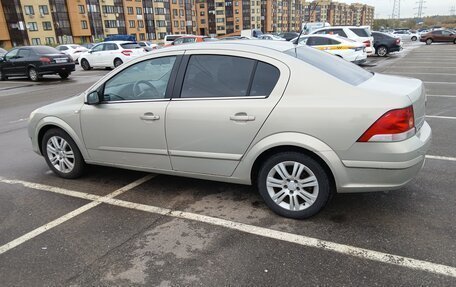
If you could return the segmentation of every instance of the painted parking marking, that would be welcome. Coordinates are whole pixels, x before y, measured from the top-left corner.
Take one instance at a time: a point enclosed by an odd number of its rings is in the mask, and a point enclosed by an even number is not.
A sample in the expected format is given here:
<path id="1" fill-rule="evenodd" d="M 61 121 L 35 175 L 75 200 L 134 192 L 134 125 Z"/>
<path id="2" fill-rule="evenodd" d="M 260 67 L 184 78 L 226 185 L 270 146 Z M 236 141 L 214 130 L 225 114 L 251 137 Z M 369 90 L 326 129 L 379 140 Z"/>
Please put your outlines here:
<path id="1" fill-rule="evenodd" d="M 302 246 L 320 249 L 358 258 L 379 262 L 432 273 L 456 278 L 456 267 L 449 266 L 407 257 L 395 255 L 338 243 L 276 230 L 242 223 L 209 216 L 137 203 L 112 198 L 146 181 L 152 177 L 147 176 L 139 180 L 106 196 L 100 196 L 64 189 L 18 180 L 11 180 L 0 177 L 0 182 L 10 184 L 20 184 L 27 187 L 92 200 L 94 201 L 58 219 L 56 223 L 51 222 L 49 226 L 51 228 L 81 213 L 102 203 L 155 214 L 187 220 L 191 220 L 259 236 L 300 245 Z M 21 238 L 14 240 L 7 245 L 19 240 L 19 244 L 12 246 L 0 247 L 0 254 L 20 244 Z M 41 233 L 49 229 L 43 228 Z"/>
<path id="2" fill-rule="evenodd" d="M 446 85 L 450 84 L 452 85 L 456 85 L 456 82 L 422 82 L 425 84 L 439 84 Z"/>
<path id="3" fill-rule="evenodd" d="M 425 96 L 430 97 L 437 97 L 452 98 L 456 98 L 456 95 L 432 95 L 428 94 Z"/>
<path id="4" fill-rule="evenodd" d="M 426 155 L 426 158 L 429 159 L 441 160 L 450 161 L 456 161 L 456 157 L 450 157 L 442 156 L 430 155 Z"/>
<path id="5" fill-rule="evenodd" d="M 8 122 L 10 124 L 17 123 L 25 121 L 26 121 L 30 118 L 26 117 L 28 118 L 23 118 L 16 120 Z"/>
<path id="6" fill-rule="evenodd" d="M 145 182 L 156 176 L 155 174 L 150 174 L 135 181 L 121 188 L 120 188 L 109 194 L 104 196 L 97 196 L 88 194 L 50 186 L 39 184 L 22 181 L 4 179 L 0 177 L 0 182 L 11 184 L 20 184 L 26 187 L 39 190 L 52 192 L 85 199 L 93 201 L 52 221 L 29 232 L 7 243 L 0 247 L 0 255 L 49 230 L 83 213 L 101 204 L 106 199 L 110 199 L 128 191 Z"/>
<path id="7" fill-rule="evenodd" d="M 445 119 L 456 120 L 456 117 L 448 116 L 440 116 L 426 115 L 426 118 L 430 118 L 433 119 L 431 118 L 440 119 Z"/>

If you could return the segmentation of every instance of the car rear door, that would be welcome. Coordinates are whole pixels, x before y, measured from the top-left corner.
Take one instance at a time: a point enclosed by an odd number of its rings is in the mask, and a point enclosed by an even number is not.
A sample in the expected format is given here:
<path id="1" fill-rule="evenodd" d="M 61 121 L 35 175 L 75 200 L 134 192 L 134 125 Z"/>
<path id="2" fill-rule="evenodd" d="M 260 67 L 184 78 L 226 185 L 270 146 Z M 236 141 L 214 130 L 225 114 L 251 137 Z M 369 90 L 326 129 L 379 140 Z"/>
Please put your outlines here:
<path id="1" fill-rule="evenodd" d="M 30 62 L 31 51 L 27 48 L 20 48 L 16 59 L 14 59 L 14 70 L 15 74 L 27 75 L 27 67 Z"/>
<path id="2" fill-rule="evenodd" d="M 176 171 L 224 176 L 231 176 L 239 162 L 270 113 L 281 97 L 286 87 L 289 77 L 289 69 L 285 64 L 274 59 L 258 55 L 255 59 L 251 59 L 251 54 L 240 52 L 231 52 L 227 57 L 226 52 L 216 51 L 194 50 L 187 53 L 179 70 L 178 79 L 174 87 L 173 98 L 168 107 L 166 117 L 166 133 L 169 153 L 173 169 Z"/>
<path id="3" fill-rule="evenodd" d="M 8 75 L 14 75 L 15 63 L 16 58 L 19 51 L 20 50 L 16 48 L 11 50 L 7 53 L 6 53 L 4 57 L 4 61 L 1 66 L 3 74 L 7 76 Z"/>

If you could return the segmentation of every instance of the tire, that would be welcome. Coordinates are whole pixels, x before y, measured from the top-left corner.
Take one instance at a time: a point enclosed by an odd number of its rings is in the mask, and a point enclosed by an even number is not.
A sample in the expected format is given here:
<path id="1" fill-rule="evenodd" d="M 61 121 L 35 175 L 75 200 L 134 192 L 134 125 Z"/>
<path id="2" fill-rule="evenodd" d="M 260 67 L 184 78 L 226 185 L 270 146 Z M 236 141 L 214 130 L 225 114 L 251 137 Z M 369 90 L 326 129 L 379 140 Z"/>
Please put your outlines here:
<path id="1" fill-rule="evenodd" d="M 59 76 L 62 78 L 60 79 L 67 79 L 69 77 L 70 73 L 65 72 L 61 72 L 60 74 L 59 72 Z"/>
<path id="2" fill-rule="evenodd" d="M 456 39 L 452 42 L 455 44 L 456 44 Z"/>
<path id="3" fill-rule="evenodd" d="M 62 130 L 57 128 L 54 128 L 47 131 L 44 135 L 41 143 L 42 153 L 45 158 L 46 162 L 52 171 L 60 177 L 70 179 L 78 178 L 82 175 L 86 166 L 85 162 L 77 146 L 71 137 L 67 133 Z"/>
<path id="4" fill-rule="evenodd" d="M 415 36 L 414 36 L 410 39 L 413 41 L 417 41 L 417 37 Z"/>
<path id="5" fill-rule="evenodd" d="M 35 68 L 31 67 L 28 70 L 28 77 L 30 80 L 35 82 L 40 80 L 41 76 L 38 73 Z"/>
<path id="6" fill-rule="evenodd" d="M 86 70 L 91 70 L 92 68 L 89 63 L 86 59 L 82 59 L 80 64 L 83 69 L 83 70 L 88 71 Z"/>
<path id="7" fill-rule="evenodd" d="M 8 79 L 8 77 L 4 75 L 3 71 L 0 69 L 0 81 L 3 81 Z"/>
<path id="8" fill-rule="evenodd" d="M 320 163 L 312 158 L 304 154 L 296 152 L 283 152 L 272 156 L 264 162 L 259 171 L 257 181 L 258 189 L 266 204 L 269 208 L 277 214 L 286 217 L 298 219 L 304 219 L 312 216 L 316 214 L 326 205 L 330 198 L 332 189 L 330 178 Z"/>
<path id="9" fill-rule="evenodd" d="M 426 41 L 426 45 L 431 45 L 433 42 L 433 40 L 431 39 L 427 39 Z"/>
<path id="10" fill-rule="evenodd" d="M 121 59 L 117 58 L 113 61 L 115 62 L 113 63 L 115 68 L 116 68 L 123 64 L 123 61 Z"/>
<path id="11" fill-rule="evenodd" d="M 384 57 L 388 55 L 388 50 L 386 46 L 379 46 L 376 51 L 377 55 L 381 57 Z"/>

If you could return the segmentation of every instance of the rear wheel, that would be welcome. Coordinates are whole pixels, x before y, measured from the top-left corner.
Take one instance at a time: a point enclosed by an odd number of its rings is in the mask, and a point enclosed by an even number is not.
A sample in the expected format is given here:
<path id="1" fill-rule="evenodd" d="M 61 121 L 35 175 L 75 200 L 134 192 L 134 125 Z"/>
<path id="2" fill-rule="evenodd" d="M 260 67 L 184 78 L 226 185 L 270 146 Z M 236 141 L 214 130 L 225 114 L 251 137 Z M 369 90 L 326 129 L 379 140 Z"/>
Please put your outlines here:
<path id="1" fill-rule="evenodd" d="M 32 68 L 29 68 L 28 72 L 28 76 L 30 80 L 34 81 L 38 81 L 41 77 L 40 76 L 35 68 L 31 67 Z"/>
<path id="2" fill-rule="evenodd" d="M 417 41 L 417 37 L 415 36 L 414 36 L 410 39 L 413 41 Z"/>
<path id="3" fill-rule="evenodd" d="M 86 59 L 82 59 L 81 62 L 81 64 L 80 64 L 84 71 L 85 70 L 91 70 L 91 67 L 89 63 Z"/>
<path id="4" fill-rule="evenodd" d="M 63 79 L 67 79 L 69 77 L 70 73 L 65 72 L 61 72 L 60 74 L 59 72 L 59 76 Z"/>
<path id="5" fill-rule="evenodd" d="M 426 45 L 431 45 L 433 42 L 433 40 L 431 39 L 427 39 L 426 41 Z"/>
<path id="6" fill-rule="evenodd" d="M 274 212 L 282 216 L 299 219 L 307 218 L 316 214 L 324 207 L 330 198 L 331 190 L 331 183 L 328 175 L 319 162 L 304 154 L 296 152 L 283 152 L 272 156 L 266 160 L 260 169 L 257 180 L 259 191 L 265 202 Z"/>
<path id="7" fill-rule="evenodd" d="M 116 68 L 124 63 L 123 62 L 121 59 L 117 58 L 114 60 L 114 67 Z"/>
<path id="8" fill-rule="evenodd" d="M 454 39 L 453 43 L 456 44 L 456 39 Z"/>
<path id="9" fill-rule="evenodd" d="M 385 57 L 388 53 L 388 51 L 387 47 L 383 46 L 381 46 L 377 48 L 377 55 L 381 57 Z"/>
<path id="10" fill-rule="evenodd" d="M 48 165 L 54 173 L 61 177 L 72 179 L 81 176 L 86 165 L 82 156 L 76 144 L 68 134 L 62 130 L 57 128 L 48 130 L 43 137 L 41 145 L 42 152 Z"/>

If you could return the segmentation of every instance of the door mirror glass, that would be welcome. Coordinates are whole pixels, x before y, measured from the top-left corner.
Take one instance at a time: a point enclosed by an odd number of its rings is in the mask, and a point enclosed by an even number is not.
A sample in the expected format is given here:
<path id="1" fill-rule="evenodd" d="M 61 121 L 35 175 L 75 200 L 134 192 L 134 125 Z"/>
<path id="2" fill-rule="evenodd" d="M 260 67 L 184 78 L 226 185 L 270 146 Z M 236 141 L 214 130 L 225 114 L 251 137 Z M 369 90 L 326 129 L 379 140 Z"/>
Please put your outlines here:
<path id="1" fill-rule="evenodd" d="M 100 103 L 101 101 L 100 95 L 99 95 L 98 91 L 94 91 L 90 93 L 89 93 L 86 98 L 86 102 L 85 103 L 89 105 L 95 105 Z"/>
<path id="2" fill-rule="evenodd" d="M 0 63 L 5 61 L 4 57 L 2 56 L 0 56 Z"/>

